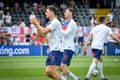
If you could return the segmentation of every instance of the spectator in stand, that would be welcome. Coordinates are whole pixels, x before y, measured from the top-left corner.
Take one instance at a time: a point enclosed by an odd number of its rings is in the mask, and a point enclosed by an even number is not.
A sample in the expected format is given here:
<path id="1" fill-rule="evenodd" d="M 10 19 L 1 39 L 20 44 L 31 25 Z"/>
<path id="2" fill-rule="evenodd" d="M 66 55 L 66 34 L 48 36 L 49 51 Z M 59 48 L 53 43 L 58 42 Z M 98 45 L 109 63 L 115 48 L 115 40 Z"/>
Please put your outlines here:
<path id="1" fill-rule="evenodd" d="M 5 26 L 4 22 L 5 16 L 3 11 L 0 11 L 0 27 Z"/>
<path id="2" fill-rule="evenodd" d="M 12 36 L 11 34 L 10 38 L 10 42 L 11 40 L 10 45 L 14 45 L 15 41 L 15 36 Z"/>
<path id="3" fill-rule="evenodd" d="M 30 19 L 35 18 L 36 18 L 35 13 L 33 11 L 31 15 L 30 14 Z"/>
<path id="4" fill-rule="evenodd" d="M 32 29 L 32 34 L 36 32 L 34 31 L 38 31 L 37 30 L 34 24 L 30 24 L 30 26 Z M 31 15 L 30 14 L 30 19 L 35 18 L 37 17 L 35 15 L 33 11 Z"/>
<path id="5" fill-rule="evenodd" d="M 12 45 L 11 39 L 11 35 L 10 34 L 6 34 L 5 37 L 5 41 L 4 39 L 5 45 Z"/>
<path id="6" fill-rule="evenodd" d="M 108 45 L 113 45 L 118 42 L 114 40 L 109 36 L 107 37 Z M 111 29 L 113 32 L 115 36 L 115 31 L 112 27 Z"/>
<path id="7" fill-rule="evenodd" d="M 24 22 L 20 21 L 18 23 L 19 28 L 20 27 L 26 27 L 26 24 Z"/>
<path id="8" fill-rule="evenodd" d="M 19 3 L 17 2 L 15 2 L 14 6 L 15 4 L 15 10 L 17 10 L 21 7 L 19 7 Z"/>
<path id="9" fill-rule="evenodd" d="M 32 45 L 36 45 L 37 40 L 37 36 L 36 33 L 33 33 L 31 39 L 31 43 Z"/>
<path id="10" fill-rule="evenodd" d="M 7 6 L 4 10 L 4 14 L 8 14 L 6 13 L 10 12 L 10 8 L 8 7 Z"/>
<path id="11" fill-rule="evenodd" d="M 64 19 L 61 15 L 60 18 L 59 18 L 61 23 L 64 22 Z"/>
<path id="12" fill-rule="evenodd" d="M 79 45 L 83 45 L 84 39 L 83 26 L 82 28 L 78 22 L 77 26 L 78 26 L 77 30 L 78 42 Z"/>
<path id="13" fill-rule="evenodd" d="M 0 46 L 3 45 L 1 37 L 0 38 Z"/>
<path id="14" fill-rule="evenodd" d="M 16 40 L 14 40 L 15 42 L 14 41 L 13 45 L 20 45 L 20 38 L 18 37 L 13 38 Z"/>
<path id="15" fill-rule="evenodd" d="M 18 28 L 19 27 L 17 23 L 14 23 L 12 27 L 13 28 Z"/>
<path id="16" fill-rule="evenodd" d="M 31 36 L 32 35 L 28 34 L 24 37 L 26 38 L 24 45 L 32 45 L 30 44 L 31 42 Z"/>
<path id="17" fill-rule="evenodd" d="M 33 2 L 32 6 L 34 10 L 38 9 L 38 4 L 35 0 L 35 2 Z"/>
<path id="18" fill-rule="evenodd" d="M 40 45 L 44 44 L 45 46 L 44 42 L 45 42 L 43 38 L 39 36 L 38 37 L 37 44 L 35 45 Z"/>
<path id="19" fill-rule="evenodd" d="M 60 8 L 64 11 L 66 8 L 67 7 L 64 1 L 63 1 L 61 5 L 60 4 Z"/>
<path id="20" fill-rule="evenodd" d="M 37 30 L 37 29 L 34 24 L 30 24 L 30 26 L 32 29 L 31 35 L 32 34 L 34 34 Z"/>
<path id="21" fill-rule="evenodd" d="M 76 5 L 74 0 L 71 0 L 69 4 L 69 8 L 70 7 L 74 8 L 75 6 Z"/>
<path id="22" fill-rule="evenodd" d="M 4 45 L 4 41 L 3 38 L 4 40 L 3 36 L 0 36 L 0 45 Z"/>
<path id="23" fill-rule="evenodd" d="M 15 5 L 15 1 L 13 0 L 11 0 L 10 3 L 10 8 L 14 9 Z"/>
<path id="24" fill-rule="evenodd" d="M 12 21 L 11 23 L 12 18 L 9 12 L 8 12 L 6 16 L 5 17 L 5 22 L 6 26 L 12 26 Z"/>
<path id="25" fill-rule="evenodd" d="M 23 4 L 23 8 L 26 10 L 29 6 L 28 2 L 25 0 L 25 2 Z"/>
<path id="26" fill-rule="evenodd" d="M 99 8 L 101 7 L 101 0 L 97 0 L 97 2 L 96 7 Z"/>
<path id="27" fill-rule="evenodd" d="M 113 14 L 111 10 L 108 15 L 107 15 L 110 23 L 111 22 L 113 21 Z"/>
<path id="28" fill-rule="evenodd" d="M 88 0 L 82 0 L 84 7 L 87 8 L 89 7 Z"/>
<path id="29" fill-rule="evenodd" d="M 0 10 L 3 10 L 4 6 L 4 4 L 3 0 L 0 0 Z"/>
<path id="30" fill-rule="evenodd" d="M 108 22 L 106 25 L 111 28 L 112 32 L 113 30 L 114 36 L 116 33 L 114 27 L 119 26 L 114 22 Z M 118 43 L 109 36 L 107 38 L 107 43 L 106 41 L 107 45 L 116 45 L 114 44 Z"/>
<path id="31" fill-rule="evenodd" d="M 39 2 L 38 7 L 39 10 L 42 10 L 43 9 L 43 5 L 42 2 L 43 1 Z"/>

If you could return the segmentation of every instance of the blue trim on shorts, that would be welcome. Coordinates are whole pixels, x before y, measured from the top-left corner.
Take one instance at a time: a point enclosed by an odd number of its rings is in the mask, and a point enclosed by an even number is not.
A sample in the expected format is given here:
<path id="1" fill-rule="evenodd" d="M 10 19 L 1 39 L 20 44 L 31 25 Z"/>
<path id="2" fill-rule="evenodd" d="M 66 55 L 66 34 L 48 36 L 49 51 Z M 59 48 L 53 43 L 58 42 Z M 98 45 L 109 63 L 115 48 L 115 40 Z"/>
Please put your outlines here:
<path id="1" fill-rule="evenodd" d="M 60 66 L 61 62 L 62 54 L 60 51 L 51 51 L 51 53 L 50 51 L 46 60 L 46 66 L 51 65 L 53 65 Z"/>
<path id="2" fill-rule="evenodd" d="M 100 58 L 102 54 L 102 50 L 96 49 L 92 49 L 92 50 L 94 54 L 94 58 L 99 59 L 100 59 Z"/>
<path id="3" fill-rule="evenodd" d="M 67 64 L 67 66 L 70 66 L 70 64 L 74 51 L 65 49 L 63 53 L 63 56 L 61 62 L 65 64 Z"/>

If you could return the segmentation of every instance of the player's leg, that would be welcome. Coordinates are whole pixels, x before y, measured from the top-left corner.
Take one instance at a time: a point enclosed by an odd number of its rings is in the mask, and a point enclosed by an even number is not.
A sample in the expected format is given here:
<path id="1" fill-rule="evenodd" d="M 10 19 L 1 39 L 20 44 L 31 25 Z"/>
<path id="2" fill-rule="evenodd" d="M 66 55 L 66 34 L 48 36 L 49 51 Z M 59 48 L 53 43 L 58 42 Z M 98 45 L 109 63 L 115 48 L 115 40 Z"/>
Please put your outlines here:
<path id="1" fill-rule="evenodd" d="M 98 59 L 94 58 L 93 59 L 91 66 L 90 64 L 89 70 L 86 76 L 86 79 L 84 80 L 89 80 L 90 77 L 92 73 L 96 67 L 96 65 L 98 61 Z"/>
<path id="2" fill-rule="evenodd" d="M 54 78 L 55 80 L 59 80 L 58 76 L 60 76 L 60 80 L 66 80 L 62 75 L 58 74 L 58 70 L 60 70 L 60 65 L 61 65 L 61 59 L 63 55 L 63 52 L 58 51 L 57 53 L 55 54 L 56 56 L 55 58 L 56 58 L 56 69 L 55 68 L 52 68 L 55 69 L 55 73 L 54 74 L 56 74 L 56 75 L 54 75 Z M 56 76 L 57 75 L 57 76 Z"/>
<path id="3" fill-rule="evenodd" d="M 102 56 L 98 62 L 98 68 L 100 75 L 101 78 L 104 78 L 103 71 L 102 60 Z"/>
<path id="4" fill-rule="evenodd" d="M 57 65 L 57 60 L 56 60 L 58 56 L 57 51 L 53 51 L 51 52 L 50 52 L 46 61 L 46 76 L 47 76 L 55 80 L 67 80 L 63 77 L 59 75 L 61 74 L 58 74 L 57 69 L 56 63 Z"/>
<path id="5" fill-rule="evenodd" d="M 67 79 L 67 76 L 69 76 L 74 80 L 79 80 L 79 78 L 70 71 L 67 69 L 67 64 L 61 63 L 61 69 L 63 77 Z"/>
<path id="6" fill-rule="evenodd" d="M 56 65 L 49 65 L 51 66 L 46 66 L 46 76 L 47 76 L 55 80 L 67 80 L 59 74 L 58 74 Z"/>
<path id="7" fill-rule="evenodd" d="M 58 53 L 60 53 L 55 55 L 59 56 L 57 58 L 57 62 L 56 60 L 57 64 L 56 62 L 57 68 L 58 69 L 56 70 L 61 71 L 60 67 L 61 65 L 61 61 L 63 54 L 63 52 L 59 51 Z"/>
<path id="8" fill-rule="evenodd" d="M 61 63 L 61 65 L 60 69 L 62 73 L 61 75 L 67 79 L 67 77 L 69 73 L 67 69 L 67 65 L 63 63 Z"/>
<path id="9" fill-rule="evenodd" d="M 102 56 L 101 56 L 98 62 L 98 69 L 100 74 L 101 80 L 108 80 L 104 77 L 103 70 L 103 65 L 102 64 L 103 60 Z"/>
<path id="10" fill-rule="evenodd" d="M 57 57 L 57 65 L 56 63 L 57 67 L 57 71 L 61 71 L 62 72 L 61 69 L 61 61 L 63 54 L 64 53 L 60 51 L 59 53 L 61 54 L 56 54 L 60 57 Z M 64 77 L 62 73 L 61 74 L 60 75 Z M 66 77 L 66 79 L 67 79 L 67 78 Z"/>
<path id="11" fill-rule="evenodd" d="M 52 70 L 51 65 L 50 66 L 46 66 L 45 71 L 46 69 L 46 76 L 50 77 L 48 78 L 53 78 L 52 74 L 51 73 Z"/>
<path id="12" fill-rule="evenodd" d="M 67 80 L 67 76 L 64 76 L 63 74 L 60 66 L 57 66 L 57 71 L 61 71 L 60 75 L 62 76 L 60 77 L 63 77 Z"/>
<path id="13" fill-rule="evenodd" d="M 92 52 L 93 50 L 94 56 L 92 63 L 89 68 L 89 70 L 86 76 L 85 80 L 89 80 L 90 77 L 92 73 L 96 67 L 96 65 L 98 62 L 102 54 L 102 50 L 93 49 Z"/>
<path id="14" fill-rule="evenodd" d="M 47 59 L 46 60 L 46 69 L 45 67 L 46 72 L 46 76 L 51 77 L 49 78 L 53 78 L 51 71 L 52 73 L 52 61 L 51 56 L 52 58 L 52 53 L 51 51 L 48 55 Z"/>
<path id="15" fill-rule="evenodd" d="M 60 51 L 60 54 L 57 60 L 58 60 L 57 63 L 57 71 L 61 71 L 61 73 L 60 73 L 62 77 L 61 65 L 61 62 L 63 54 L 64 53 Z"/>
<path id="16" fill-rule="evenodd" d="M 71 59 L 73 55 L 73 51 L 69 50 L 64 50 L 63 56 L 61 62 L 61 70 L 64 77 L 67 78 L 68 75 L 75 80 L 79 80 L 77 76 L 76 76 L 71 72 L 67 69 L 67 66 L 69 66 L 71 61 Z"/>

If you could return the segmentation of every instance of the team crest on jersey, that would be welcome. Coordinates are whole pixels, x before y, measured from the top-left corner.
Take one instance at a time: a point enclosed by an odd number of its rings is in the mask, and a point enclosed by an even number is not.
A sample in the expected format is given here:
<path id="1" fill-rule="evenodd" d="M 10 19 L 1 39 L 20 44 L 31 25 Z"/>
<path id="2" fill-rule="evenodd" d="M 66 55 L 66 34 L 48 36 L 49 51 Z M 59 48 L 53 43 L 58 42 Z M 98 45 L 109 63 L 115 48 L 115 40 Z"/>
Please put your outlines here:
<path id="1" fill-rule="evenodd" d="M 64 21 L 62 24 L 62 30 L 64 30 L 65 31 L 68 27 L 70 21 Z"/>

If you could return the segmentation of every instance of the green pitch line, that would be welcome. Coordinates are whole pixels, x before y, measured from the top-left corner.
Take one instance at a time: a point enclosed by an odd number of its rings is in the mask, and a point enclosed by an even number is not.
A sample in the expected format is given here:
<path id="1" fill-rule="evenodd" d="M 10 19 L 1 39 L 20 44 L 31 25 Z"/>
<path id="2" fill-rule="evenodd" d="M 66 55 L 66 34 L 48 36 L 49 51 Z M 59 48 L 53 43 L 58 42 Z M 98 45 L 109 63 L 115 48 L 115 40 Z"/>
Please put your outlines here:
<path id="1" fill-rule="evenodd" d="M 48 78 L 45 75 L 45 63 L 46 57 L 38 57 L 34 56 L 36 57 L 0 57 L 0 80 L 53 80 Z M 120 56 L 113 56 L 115 57 L 111 56 L 113 57 L 104 57 L 104 64 L 103 62 L 104 69 L 104 73 L 109 80 L 120 80 Z M 79 57 L 73 57 L 71 64 L 71 66 L 69 68 L 73 73 L 82 78 L 82 80 L 84 79 L 85 75 L 86 75 L 92 60 L 92 57 L 88 57 L 80 56 L 82 57 L 77 56 Z M 98 77 L 93 77 L 91 76 L 90 80 L 100 80 L 100 78 Z M 69 78 L 68 78 L 68 80 L 73 80 Z"/>

